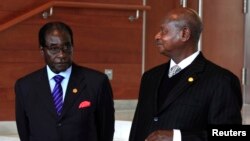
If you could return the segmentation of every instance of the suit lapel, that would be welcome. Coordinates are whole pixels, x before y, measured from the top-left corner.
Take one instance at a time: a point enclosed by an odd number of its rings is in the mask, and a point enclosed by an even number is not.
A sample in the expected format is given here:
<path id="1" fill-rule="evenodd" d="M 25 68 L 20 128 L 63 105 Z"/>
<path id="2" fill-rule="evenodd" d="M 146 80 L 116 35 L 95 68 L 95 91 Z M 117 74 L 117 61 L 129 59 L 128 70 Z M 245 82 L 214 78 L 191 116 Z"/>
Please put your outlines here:
<path id="1" fill-rule="evenodd" d="M 160 113 L 164 110 L 172 103 L 181 95 L 185 93 L 184 91 L 185 91 L 193 84 L 199 79 L 198 74 L 203 71 L 203 70 L 205 66 L 205 59 L 201 53 L 197 57 L 191 65 L 190 63 L 189 69 L 188 67 L 186 71 L 183 75 L 182 78 L 178 83 L 170 92 L 168 97 L 161 108 L 159 109 L 159 113 Z"/>
<path id="2" fill-rule="evenodd" d="M 164 78 L 165 73 L 167 73 L 167 69 L 168 69 L 170 65 L 170 60 L 168 63 L 164 65 L 164 67 L 157 72 L 156 71 L 156 75 L 159 76 L 154 78 L 158 78 L 156 79 L 155 83 L 156 81 L 155 85 L 156 84 L 154 95 L 154 101 L 153 99 L 154 103 L 154 113 L 157 113 L 159 111 L 158 106 L 158 97 L 160 85 Z M 158 77 L 160 78 L 159 80 Z"/>
<path id="3" fill-rule="evenodd" d="M 43 68 L 40 74 L 40 75 L 37 80 L 37 84 L 40 84 L 34 89 L 36 89 L 36 93 L 40 98 L 42 102 L 48 110 L 50 114 L 51 113 L 56 119 L 57 117 L 57 116 L 55 108 L 53 101 L 51 92 L 49 83 L 48 78 L 46 67 L 44 68 Z"/>
<path id="4" fill-rule="evenodd" d="M 63 106 L 62 116 L 61 117 L 66 113 L 75 102 L 75 101 L 80 94 L 82 94 L 81 90 L 82 91 L 86 86 L 86 83 L 84 81 L 84 75 L 81 70 L 80 72 L 78 66 L 74 65 L 72 65 L 72 72 L 69 81 L 67 89 Z"/>

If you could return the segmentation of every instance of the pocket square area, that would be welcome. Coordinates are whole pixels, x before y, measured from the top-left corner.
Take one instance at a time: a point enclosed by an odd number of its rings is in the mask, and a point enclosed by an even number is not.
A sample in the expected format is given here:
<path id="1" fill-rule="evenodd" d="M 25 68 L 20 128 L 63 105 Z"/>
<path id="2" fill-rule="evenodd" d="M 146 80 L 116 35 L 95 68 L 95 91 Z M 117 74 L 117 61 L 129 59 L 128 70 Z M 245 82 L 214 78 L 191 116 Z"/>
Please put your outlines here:
<path id="1" fill-rule="evenodd" d="M 91 102 L 89 101 L 82 101 L 79 105 L 79 109 L 82 108 L 90 107 L 91 106 Z"/>

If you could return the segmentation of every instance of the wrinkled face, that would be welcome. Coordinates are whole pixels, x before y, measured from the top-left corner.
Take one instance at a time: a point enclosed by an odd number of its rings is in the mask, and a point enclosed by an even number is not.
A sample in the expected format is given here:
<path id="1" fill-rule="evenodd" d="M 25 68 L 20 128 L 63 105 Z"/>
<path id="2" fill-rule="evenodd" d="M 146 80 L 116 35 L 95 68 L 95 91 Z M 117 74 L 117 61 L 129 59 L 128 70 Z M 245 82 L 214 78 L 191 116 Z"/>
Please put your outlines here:
<path id="1" fill-rule="evenodd" d="M 41 48 L 41 52 L 44 57 L 45 62 L 50 68 L 54 73 L 59 73 L 66 70 L 66 69 L 70 67 L 72 63 L 72 59 L 73 47 L 70 39 L 70 35 L 63 31 L 60 31 L 56 29 L 49 31 L 46 34 L 46 46 L 42 47 Z"/>
<path id="2" fill-rule="evenodd" d="M 167 56 L 171 57 L 172 53 L 173 55 L 176 49 L 177 51 L 179 47 L 181 42 L 181 30 L 176 27 L 174 22 L 165 22 L 165 23 L 161 25 L 161 29 L 160 30 L 155 36 L 155 41 L 160 53 Z"/>

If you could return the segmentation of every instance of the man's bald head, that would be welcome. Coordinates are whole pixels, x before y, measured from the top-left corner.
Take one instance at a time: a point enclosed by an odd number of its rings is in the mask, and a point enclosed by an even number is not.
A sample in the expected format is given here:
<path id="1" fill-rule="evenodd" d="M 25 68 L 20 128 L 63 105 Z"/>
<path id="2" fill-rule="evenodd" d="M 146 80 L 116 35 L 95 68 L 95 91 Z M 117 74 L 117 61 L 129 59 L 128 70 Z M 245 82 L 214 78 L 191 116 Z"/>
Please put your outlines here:
<path id="1" fill-rule="evenodd" d="M 198 43 L 200 35 L 202 31 L 202 23 L 200 18 L 196 11 L 193 10 L 189 8 L 176 8 L 178 9 L 174 9 L 169 12 L 166 17 L 164 23 L 173 22 L 175 22 L 175 26 L 181 29 L 184 28 L 189 28 L 191 32 L 191 36 L 195 42 L 196 43 Z"/>

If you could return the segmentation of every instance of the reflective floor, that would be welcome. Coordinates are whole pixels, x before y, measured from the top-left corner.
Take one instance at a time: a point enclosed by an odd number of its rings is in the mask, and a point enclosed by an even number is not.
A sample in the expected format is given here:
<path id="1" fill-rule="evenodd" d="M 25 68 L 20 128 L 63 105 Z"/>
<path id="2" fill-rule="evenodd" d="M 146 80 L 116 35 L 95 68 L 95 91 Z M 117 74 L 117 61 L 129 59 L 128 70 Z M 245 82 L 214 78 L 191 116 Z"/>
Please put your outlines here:
<path id="1" fill-rule="evenodd" d="M 250 125 L 250 104 L 245 104 L 244 106 L 243 104 L 242 114 L 243 120 L 243 124 L 248 125 Z"/>
<path id="2" fill-rule="evenodd" d="M 133 117 L 134 113 L 134 111 L 137 101 L 129 100 L 118 100 L 120 101 L 115 101 L 116 117 L 115 127 L 116 131 L 114 135 L 114 141 L 128 141 L 128 138 L 131 125 L 131 121 Z M 16 128 L 15 121 L 1 121 L 0 124 L 0 141 L 19 141 L 19 137 L 18 139 Z M 250 124 L 250 107 L 249 103 L 247 106 L 246 103 L 243 107 L 242 112 L 243 120 L 243 124 Z"/>
<path id="3" fill-rule="evenodd" d="M 115 128 L 114 141 L 128 141 L 128 138 L 131 126 L 131 122 L 134 114 L 134 110 L 136 106 L 137 102 L 137 100 L 115 100 L 114 104 L 115 106 L 115 117 L 116 119 L 115 124 Z M 17 133 L 15 121 L 0 121 L 0 141 L 19 141 L 19 139 Z"/>
<path id="4" fill-rule="evenodd" d="M 0 122 L 0 141 L 19 141 L 19 140 L 16 129 L 14 121 L 2 121 L 4 122 Z M 116 120 L 115 123 L 115 128 L 114 141 L 128 141 L 129 132 L 131 127 L 131 121 L 124 121 Z"/>

